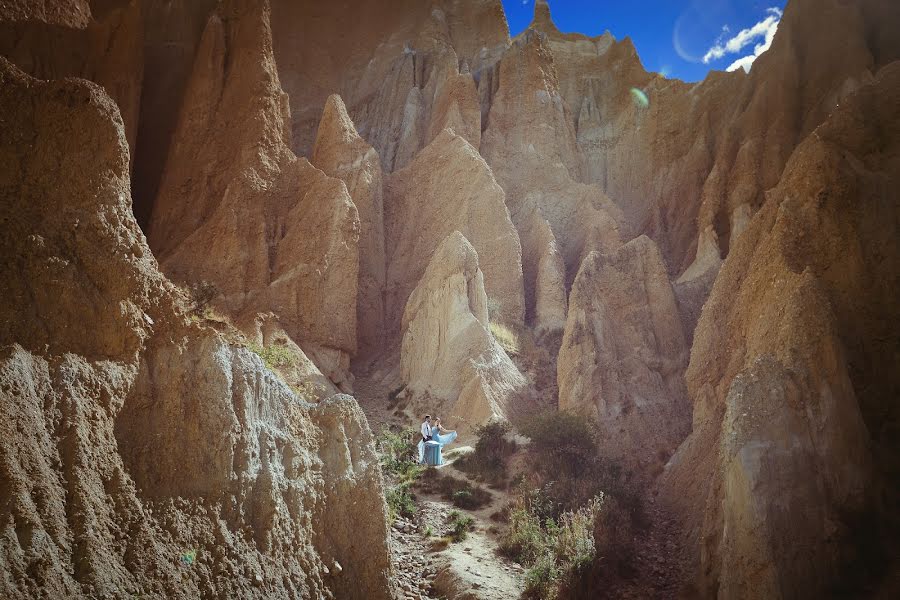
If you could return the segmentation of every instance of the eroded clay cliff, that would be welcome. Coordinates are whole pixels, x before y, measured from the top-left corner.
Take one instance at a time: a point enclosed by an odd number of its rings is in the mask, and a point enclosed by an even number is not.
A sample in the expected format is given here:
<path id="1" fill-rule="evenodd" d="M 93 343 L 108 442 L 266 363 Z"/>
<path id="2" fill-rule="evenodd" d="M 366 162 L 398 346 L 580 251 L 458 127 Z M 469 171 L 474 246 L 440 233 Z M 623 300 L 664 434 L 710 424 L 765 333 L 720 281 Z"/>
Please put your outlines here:
<path id="1" fill-rule="evenodd" d="M 290 125 L 286 94 L 281 90 L 272 55 L 267 3 L 227 2 L 209 17 L 197 53 L 151 221 L 149 241 L 165 272 L 179 282 L 209 282 L 218 290 L 216 304 L 233 315 L 274 311 L 291 337 L 329 378 L 350 390 L 349 359 L 357 351 L 356 330 L 360 224 L 358 212 L 344 182 L 327 175 L 289 150 Z"/>
<path id="2" fill-rule="evenodd" d="M 96 85 L 74 79 L 47 83 L 32 79 L 0 57 L 0 104 L 3 120 L 0 154 L 5 157 L 0 182 L 8 211 L 0 236 L 4 290 L 0 336 L 2 496 L 4 597 L 190 597 L 202 595 L 254 597 L 348 597 L 361 584 L 380 597 L 389 597 L 391 584 L 381 479 L 365 418 L 353 399 L 337 396 L 315 406 L 298 397 L 248 349 L 232 346 L 213 330 L 193 324 L 179 307 L 178 291 L 160 273 L 130 208 L 128 145 L 123 122 L 115 103 Z"/>
<path id="3" fill-rule="evenodd" d="M 794 152 L 781 179 L 726 260 L 699 322 L 686 377 L 694 403 L 693 432 L 674 458 L 664 482 L 694 528 L 692 543 L 707 549 L 699 553 L 701 592 L 712 595 L 790 597 L 850 590 L 861 573 L 848 569 L 866 551 L 855 544 L 883 544 L 869 528 L 885 516 L 879 512 L 896 498 L 896 486 L 887 482 L 895 463 L 885 427 L 896 418 L 896 355 L 898 307 L 891 290 L 900 270 L 900 248 L 896 242 L 897 194 L 900 70 L 894 63 L 843 102 Z M 808 549 L 802 557 L 788 550 L 794 546 Z"/>
<path id="4" fill-rule="evenodd" d="M 688 350 L 679 313 L 659 250 L 649 238 L 642 236 L 620 247 L 615 253 L 604 255 L 594 251 L 586 257 L 573 284 L 566 327 L 558 359 L 560 409 L 578 411 L 598 421 L 600 450 L 602 454 L 645 474 L 664 463 L 689 431 L 689 407 L 682 374 L 688 357 Z"/>
<path id="5" fill-rule="evenodd" d="M 419 283 L 410 295 L 404 312 L 402 324 L 401 376 L 407 391 L 425 411 L 440 410 L 445 422 L 458 431 L 467 432 L 477 425 L 495 419 L 506 419 L 516 395 L 525 385 L 525 380 L 489 330 L 488 300 L 476 250 L 460 232 L 454 231 L 437 247 Z"/>

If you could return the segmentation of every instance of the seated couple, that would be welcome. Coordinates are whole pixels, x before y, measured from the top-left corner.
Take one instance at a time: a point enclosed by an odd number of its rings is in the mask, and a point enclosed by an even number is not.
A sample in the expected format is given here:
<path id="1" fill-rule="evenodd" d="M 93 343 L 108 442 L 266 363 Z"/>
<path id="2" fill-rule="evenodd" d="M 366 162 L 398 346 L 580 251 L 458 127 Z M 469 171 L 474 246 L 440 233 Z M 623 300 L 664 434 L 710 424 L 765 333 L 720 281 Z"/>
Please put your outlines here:
<path id="1" fill-rule="evenodd" d="M 441 448 L 445 445 L 455 440 L 457 436 L 457 431 L 449 431 L 442 427 L 440 418 L 435 418 L 433 423 L 430 415 L 426 415 L 420 429 L 422 438 L 418 445 L 419 453 L 419 462 L 423 463 L 427 462 L 430 465 L 438 465 L 442 464 Z"/>

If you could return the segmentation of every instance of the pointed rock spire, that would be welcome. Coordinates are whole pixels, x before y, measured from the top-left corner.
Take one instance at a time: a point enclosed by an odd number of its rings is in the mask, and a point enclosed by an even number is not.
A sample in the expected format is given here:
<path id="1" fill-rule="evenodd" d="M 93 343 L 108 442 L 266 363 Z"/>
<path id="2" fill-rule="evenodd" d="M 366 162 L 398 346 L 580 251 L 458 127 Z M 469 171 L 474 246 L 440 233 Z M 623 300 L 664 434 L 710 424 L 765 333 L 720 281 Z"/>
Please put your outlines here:
<path id="1" fill-rule="evenodd" d="M 554 32 L 558 30 L 552 20 L 550 8 L 547 0 L 535 0 L 534 16 L 530 27 L 545 32 Z"/>

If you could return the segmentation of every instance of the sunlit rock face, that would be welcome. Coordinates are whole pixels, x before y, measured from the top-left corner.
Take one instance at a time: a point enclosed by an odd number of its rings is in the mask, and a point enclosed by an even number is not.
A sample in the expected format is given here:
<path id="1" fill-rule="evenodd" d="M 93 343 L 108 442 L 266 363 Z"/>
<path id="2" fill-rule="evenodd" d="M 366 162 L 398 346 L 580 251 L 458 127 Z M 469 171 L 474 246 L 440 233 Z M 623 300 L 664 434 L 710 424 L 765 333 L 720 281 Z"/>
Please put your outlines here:
<path id="1" fill-rule="evenodd" d="M 386 184 L 386 201 L 389 206 L 386 232 L 388 257 L 387 282 L 387 302 L 389 318 L 396 328 L 412 289 L 418 284 L 435 250 L 448 235 L 455 231 L 462 233 L 478 253 L 480 268 L 484 273 L 486 294 L 499 305 L 501 317 L 510 324 L 519 324 L 523 322 L 524 308 L 520 242 L 507 211 L 504 192 L 494 178 L 491 170 L 475 148 L 451 129 L 443 132 L 416 156 L 410 165 L 390 175 Z"/>
<path id="2" fill-rule="evenodd" d="M 401 361 L 401 376 L 407 391 L 416 402 L 432 412 L 437 409 L 451 427 L 466 434 L 473 427 L 491 420 L 506 418 L 517 393 L 525 384 L 524 378 L 488 330 L 488 299 L 484 286 L 484 278 L 475 249 L 461 233 L 453 232 L 437 247 L 419 283 L 410 296 L 403 315 Z"/>
<path id="3" fill-rule="evenodd" d="M 900 266 L 900 252 L 894 232 L 898 206 L 896 187 L 900 124 L 900 68 L 893 63 L 844 102 L 793 153 L 784 174 L 723 265 L 697 327 L 686 383 L 694 402 L 693 432 L 672 460 L 664 484 L 693 527 L 693 543 L 711 549 L 700 554 L 702 590 L 711 595 L 792 597 L 814 591 L 822 594 L 854 583 L 846 566 L 855 556 L 853 527 L 862 521 L 884 519 L 877 490 L 883 489 L 887 476 L 883 419 L 896 413 L 897 370 L 887 366 L 897 357 L 888 348 L 898 340 L 898 306 L 883 282 L 896 280 Z M 787 550 L 798 546 L 810 549 L 803 557 Z M 896 486 L 888 483 L 887 496 L 896 498 Z"/>
<path id="4" fill-rule="evenodd" d="M 710 73 L 702 83 L 690 85 L 645 71 L 628 37 L 617 42 L 608 34 L 594 38 L 559 32 L 542 8 L 531 27 L 546 34 L 560 91 L 581 153 L 581 181 L 599 184 L 623 211 L 629 233 L 646 233 L 658 242 L 671 275 L 680 277 L 690 268 L 689 279 L 702 284 L 704 299 L 719 267 L 715 257 L 724 258 L 752 214 L 763 204 L 765 191 L 776 184 L 793 149 L 852 91 L 871 78 L 876 69 L 897 58 L 897 44 L 886 25 L 897 21 L 897 9 L 886 2 L 843 3 L 831 0 L 822 4 L 797 0 L 787 6 L 772 48 L 756 61 L 751 72 Z M 817 34 L 822 31 L 841 31 L 848 41 L 845 47 Z M 648 105 L 633 99 L 633 88 L 645 93 Z M 687 310 L 692 331 L 698 310 Z M 807 40 L 804 52 L 798 50 L 798 40 Z"/>
<path id="5" fill-rule="evenodd" d="M 359 251 L 359 271 L 357 305 L 357 336 L 360 355 L 370 355 L 378 351 L 383 342 L 385 324 L 384 294 L 386 261 L 385 256 L 383 191 L 383 176 L 378 154 L 358 134 L 340 96 L 331 95 L 326 103 L 318 130 L 312 163 L 327 175 L 340 179 L 344 182 L 360 218 Z"/>

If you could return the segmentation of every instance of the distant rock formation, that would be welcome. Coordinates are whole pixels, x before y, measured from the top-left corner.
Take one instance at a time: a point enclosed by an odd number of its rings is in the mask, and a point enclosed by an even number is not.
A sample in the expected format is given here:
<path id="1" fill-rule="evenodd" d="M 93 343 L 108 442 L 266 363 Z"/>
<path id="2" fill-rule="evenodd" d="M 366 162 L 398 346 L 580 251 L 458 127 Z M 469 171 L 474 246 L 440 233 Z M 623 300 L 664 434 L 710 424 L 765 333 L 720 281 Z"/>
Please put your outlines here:
<path id="1" fill-rule="evenodd" d="M 452 232 L 436 249 L 418 285 L 409 297 L 403 317 L 403 337 L 401 353 L 401 376 L 408 392 L 416 399 L 423 399 L 429 413 L 439 409 L 445 423 L 460 431 L 471 431 L 472 427 L 497 418 L 506 418 L 509 405 L 517 391 L 524 387 L 525 379 L 493 337 L 489 329 L 488 300 L 484 286 L 484 278 L 475 249 L 460 232 Z"/>
<path id="2" fill-rule="evenodd" d="M 596 419 L 601 454 L 645 474 L 664 463 L 689 431 L 689 406 L 682 374 L 688 358 L 688 350 L 674 296 L 658 248 L 648 237 L 642 235 L 607 256 L 593 251 L 584 261 L 572 287 L 568 318 L 558 361 L 559 409 L 579 411 Z"/>
<path id="3" fill-rule="evenodd" d="M 573 128 L 565 104 L 560 96 L 553 58 L 545 34 L 529 29 L 514 41 L 499 63 L 499 87 L 492 99 L 487 129 L 483 135 L 481 150 L 505 192 L 511 217 L 519 233 L 523 247 L 525 287 L 534 291 L 539 267 L 538 261 L 545 251 L 545 233 L 531 225 L 544 219 L 549 225 L 566 268 L 567 280 L 570 284 L 584 257 L 592 250 L 612 251 L 620 244 L 621 213 L 599 187 L 580 183 L 580 161 Z M 529 303 L 526 313 L 534 315 L 535 307 Z"/>
<path id="4" fill-rule="evenodd" d="M 365 355 L 376 354 L 384 342 L 385 313 L 384 298 L 386 259 L 385 254 L 383 192 L 382 172 L 378 155 L 357 133 L 340 96 L 332 95 L 327 100 L 318 131 L 311 162 L 328 175 L 343 180 L 360 217 L 359 262 L 359 277 L 357 303 L 358 350 Z"/>
<path id="5" fill-rule="evenodd" d="M 451 130 L 445 130 L 417 155 L 412 164 L 388 176 L 386 184 L 386 201 L 389 207 L 386 232 L 388 257 L 387 286 L 389 319 L 397 327 L 411 292 L 423 276 L 432 254 L 450 233 L 458 231 L 464 235 L 482 258 L 479 266 L 484 273 L 484 286 L 488 297 L 499 304 L 501 317 L 510 324 L 522 323 L 524 315 L 521 250 L 517 233 L 509 218 L 503 191 L 495 180 L 490 169 L 474 147 Z"/>

